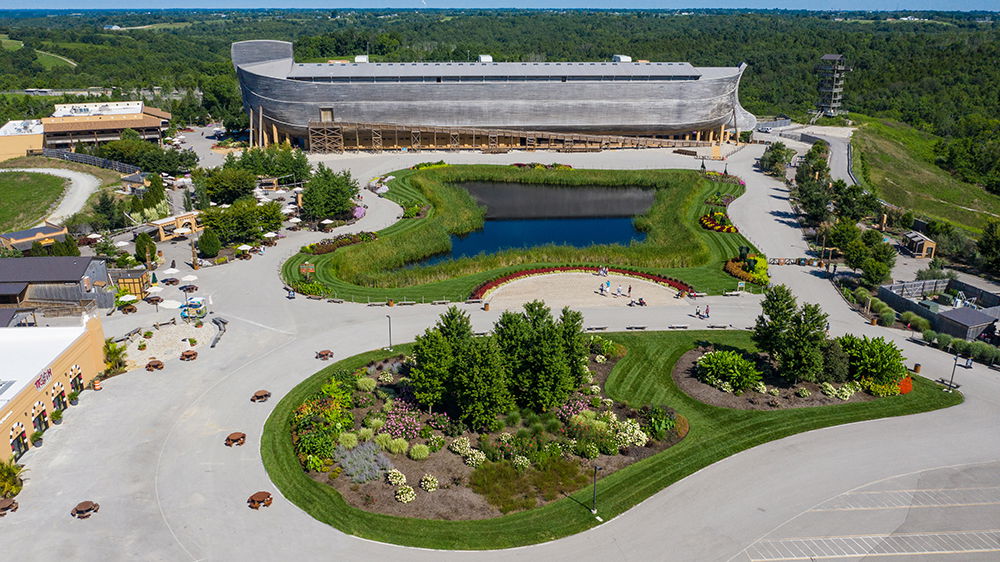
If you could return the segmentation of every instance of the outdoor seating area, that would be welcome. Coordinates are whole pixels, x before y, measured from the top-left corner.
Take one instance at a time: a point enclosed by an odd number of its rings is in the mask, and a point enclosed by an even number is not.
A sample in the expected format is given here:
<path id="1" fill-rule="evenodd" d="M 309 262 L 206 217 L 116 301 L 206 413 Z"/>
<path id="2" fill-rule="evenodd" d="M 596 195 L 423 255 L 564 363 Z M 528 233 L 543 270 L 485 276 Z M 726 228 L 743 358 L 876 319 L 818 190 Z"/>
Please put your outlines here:
<path id="1" fill-rule="evenodd" d="M 183 292 L 188 293 L 197 292 L 200 288 L 196 285 L 186 285 L 179 287 L 179 290 Z"/>
<path id="2" fill-rule="evenodd" d="M 250 401 L 253 403 L 266 402 L 271 396 L 271 392 L 267 390 L 258 390 L 251 396 Z"/>
<path id="3" fill-rule="evenodd" d="M 4 517 L 7 513 L 11 513 L 16 512 L 19 506 L 17 502 L 12 498 L 4 498 L 0 500 L 0 517 Z"/>
<path id="4" fill-rule="evenodd" d="M 137 312 L 137 308 L 133 305 L 132 304 L 128 304 L 121 307 L 120 310 L 123 314 L 130 314 L 135 313 Z"/>
<path id="5" fill-rule="evenodd" d="M 155 371 L 162 370 L 164 366 L 163 362 L 154 358 L 150 358 L 152 359 L 146 364 L 145 369 L 147 372 L 151 372 Z"/>
<path id="6" fill-rule="evenodd" d="M 179 285 L 180 281 L 179 279 L 171 277 L 172 278 L 167 278 L 163 279 L 160 281 L 163 285 L 174 286 Z"/>
<path id="7" fill-rule="evenodd" d="M 225 442 L 225 446 L 229 447 L 236 446 L 241 446 L 245 444 L 246 434 L 241 432 L 234 432 L 227 436 Z"/>
<path id="8" fill-rule="evenodd" d="M 333 350 L 326 349 L 316 352 L 316 358 L 321 360 L 326 361 L 333 357 Z"/>
<path id="9" fill-rule="evenodd" d="M 71 512 L 71 516 L 81 519 L 87 519 L 99 511 L 100 505 L 91 501 L 85 501 L 78 504 Z"/>
<path id="10" fill-rule="evenodd" d="M 269 507 L 272 503 L 273 499 L 270 493 L 265 491 L 259 491 L 250 496 L 247 501 L 248 505 L 251 509 L 257 510 L 261 507 Z"/>
<path id="11" fill-rule="evenodd" d="M 197 359 L 198 355 L 197 351 L 191 350 L 184 350 L 180 355 L 180 361 L 192 361 Z"/>

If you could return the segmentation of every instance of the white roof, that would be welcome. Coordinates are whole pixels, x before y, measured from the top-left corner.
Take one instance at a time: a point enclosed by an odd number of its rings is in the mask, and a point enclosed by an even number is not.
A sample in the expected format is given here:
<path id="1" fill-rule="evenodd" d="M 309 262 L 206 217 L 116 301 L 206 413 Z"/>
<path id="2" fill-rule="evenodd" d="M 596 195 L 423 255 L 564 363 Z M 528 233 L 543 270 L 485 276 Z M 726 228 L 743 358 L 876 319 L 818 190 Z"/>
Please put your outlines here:
<path id="1" fill-rule="evenodd" d="M 3 357 L 4 366 L 0 373 L 0 406 L 4 405 L 30 384 L 60 355 L 86 331 L 84 325 L 70 327 L 20 327 L 0 328 L 0 357 Z"/>
<path id="2" fill-rule="evenodd" d="M 131 114 L 142 113 L 144 105 L 142 101 L 126 101 L 122 102 L 102 102 L 88 103 L 56 104 L 52 117 L 85 116 Z"/>
<path id="3" fill-rule="evenodd" d="M 43 133 L 43 126 L 41 120 L 16 120 L 8 122 L 0 128 L 0 136 L 30 135 Z"/>

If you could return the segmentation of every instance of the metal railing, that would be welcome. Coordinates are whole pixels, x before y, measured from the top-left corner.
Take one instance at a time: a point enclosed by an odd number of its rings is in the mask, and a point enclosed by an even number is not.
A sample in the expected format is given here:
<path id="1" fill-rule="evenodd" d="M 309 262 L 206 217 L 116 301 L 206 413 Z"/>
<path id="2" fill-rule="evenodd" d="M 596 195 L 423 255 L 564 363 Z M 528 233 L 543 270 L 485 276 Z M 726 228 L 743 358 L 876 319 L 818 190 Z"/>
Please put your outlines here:
<path id="1" fill-rule="evenodd" d="M 120 162 L 97 157 L 90 155 L 77 153 L 62 149 L 56 149 L 44 148 L 39 152 L 42 156 L 70 161 L 117 171 L 124 174 L 129 174 L 141 172 L 140 168 L 136 166 Z M 37 155 L 39 151 L 29 151 L 29 155 Z"/>

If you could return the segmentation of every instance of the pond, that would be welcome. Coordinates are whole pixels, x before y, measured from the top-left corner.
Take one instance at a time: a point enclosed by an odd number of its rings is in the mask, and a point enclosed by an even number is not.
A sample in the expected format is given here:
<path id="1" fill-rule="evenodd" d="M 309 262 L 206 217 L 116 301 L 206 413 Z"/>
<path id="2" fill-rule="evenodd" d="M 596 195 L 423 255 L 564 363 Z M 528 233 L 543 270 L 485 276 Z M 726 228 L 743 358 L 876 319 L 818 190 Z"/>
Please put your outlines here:
<path id="1" fill-rule="evenodd" d="M 631 217 L 648 212 L 654 200 L 655 190 L 632 187 L 583 186 L 563 187 L 514 183 L 481 182 L 456 184 L 467 190 L 486 210 L 484 228 L 462 236 L 452 235 L 452 251 L 437 255 L 412 265 L 417 266 L 430 265 L 453 259 L 491 253 L 514 248 L 527 248 L 550 244 L 580 247 L 602 244 L 624 244 L 645 239 L 645 234 L 634 227 Z"/>

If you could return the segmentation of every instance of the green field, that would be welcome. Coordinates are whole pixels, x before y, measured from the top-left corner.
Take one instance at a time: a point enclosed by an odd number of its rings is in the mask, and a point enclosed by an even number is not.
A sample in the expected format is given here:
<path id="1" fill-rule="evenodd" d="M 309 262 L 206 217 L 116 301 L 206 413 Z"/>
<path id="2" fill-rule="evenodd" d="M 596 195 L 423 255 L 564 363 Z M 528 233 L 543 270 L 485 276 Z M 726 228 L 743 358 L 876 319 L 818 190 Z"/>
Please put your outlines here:
<path id="1" fill-rule="evenodd" d="M 73 67 L 77 64 L 52 54 L 35 49 L 37 60 L 41 66 L 48 70 L 61 67 Z M 20 49 L 23 44 L 22 41 L 10 39 L 8 34 L 0 34 L 0 48 L 10 51 L 14 51 Z"/>
<path id="2" fill-rule="evenodd" d="M 854 154 L 854 173 L 859 180 L 873 187 L 876 193 L 891 204 L 910 209 L 919 214 L 947 222 L 959 227 L 980 232 L 990 215 L 1000 216 L 1000 196 L 995 195 L 978 186 L 959 181 L 935 164 L 935 145 L 940 138 L 895 121 L 871 118 L 851 113 L 851 119 L 860 124 L 852 139 Z"/>
<path id="3" fill-rule="evenodd" d="M 738 254 L 739 245 L 751 246 L 742 235 L 710 232 L 699 227 L 697 218 L 711 209 L 703 201 L 713 193 L 740 195 L 744 188 L 733 184 L 706 181 L 698 172 L 670 170 L 626 171 L 598 170 L 524 170 L 507 166 L 479 166 L 449 166 L 417 172 L 406 170 L 396 172 L 387 197 L 404 206 L 429 205 L 431 209 L 427 218 L 402 220 L 380 232 L 378 241 L 346 247 L 322 256 L 298 254 L 284 264 L 283 276 L 288 283 L 301 284 L 299 265 L 307 261 L 316 265 L 315 281 L 322 284 L 328 296 L 355 301 L 463 300 L 481 283 L 515 270 L 551 265 L 618 265 L 674 277 L 691 284 L 698 291 L 717 293 L 735 288 L 737 281 L 722 271 L 724 261 Z M 481 180 L 560 185 L 570 190 L 575 185 L 641 186 L 657 189 L 654 203 L 648 214 L 635 221 L 648 234 L 645 241 L 628 245 L 601 245 L 582 248 L 543 246 L 454 260 L 427 267 L 405 268 L 407 264 L 450 249 L 450 234 L 462 234 L 481 228 L 484 213 L 466 191 L 449 183 Z"/>
<path id="4" fill-rule="evenodd" d="M 68 181 L 59 177 L 41 173 L 7 172 L 0 171 L 0 233 L 27 228 L 39 223 L 47 216 L 52 205 L 60 199 Z"/>
<path id="5" fill-rule="evenodd" d="M 681 443 L 601 479 L 597 484 L 600 514 L 606 522 L 671 484 L 711 464 L 756 445 L 814 429 L 865 420 L 918 413 L 955 405 L 962 401 L 961 395 L 940 392 L 940 386 L 920 377 L 914 377 L 914 393 L 871 401 L 811 408 L 770 411 L 731 410 L 705 405 L 683 394 L 673 383 L 670 370 L 683 353 L 704 342 L 753 349 L 749 332 L 693 332 L 609 333 L 609 337 L 627 346 L 628 354 L 617 364 L 606 385 L 607 395 L 636 407 L 645 404 L 667 404 L 689 419 L 691 430 Z M 436 549 L 496 549 L 535 544 L 578 533 L 598 524 L 588 509 L 592 491 L 591 486 L 543 507 L 493 519 L 473 521 L 436 521 L 378 515 L 348 506 L 332 487 L 312 480 L 304 473 L 294 453 L 289 430 L 289 420 L 295 408 L 327 381 L 335 370 L 355 368 L 386 356 L 385 352 L 375 351 L 342 360 L 305 379 L 278 403 L 265 425 L 260 448 L 265 468 L 283 496 L 320 521 L 357 536 L 382 542 Z M 396 348 L 396 353 L 407 353 L 409 345 Z"/>

